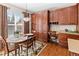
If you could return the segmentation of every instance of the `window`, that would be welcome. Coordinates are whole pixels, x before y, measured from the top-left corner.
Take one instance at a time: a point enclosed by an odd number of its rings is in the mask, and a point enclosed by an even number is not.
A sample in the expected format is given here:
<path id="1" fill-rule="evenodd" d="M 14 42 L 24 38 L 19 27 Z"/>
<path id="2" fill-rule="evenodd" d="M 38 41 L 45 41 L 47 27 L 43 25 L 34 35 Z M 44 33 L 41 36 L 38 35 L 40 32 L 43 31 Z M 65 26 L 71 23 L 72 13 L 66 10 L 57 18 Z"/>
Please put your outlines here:
<path id="1" fill-rule="evenodd" d="M 22 29 L 22 22 L 23 16 L 21 12 L 8 10 L 7 13 L 8 11 L 8 36 L 11 35 L 13 35 L 15 31 L 20 31 L 21 33 Z"/>

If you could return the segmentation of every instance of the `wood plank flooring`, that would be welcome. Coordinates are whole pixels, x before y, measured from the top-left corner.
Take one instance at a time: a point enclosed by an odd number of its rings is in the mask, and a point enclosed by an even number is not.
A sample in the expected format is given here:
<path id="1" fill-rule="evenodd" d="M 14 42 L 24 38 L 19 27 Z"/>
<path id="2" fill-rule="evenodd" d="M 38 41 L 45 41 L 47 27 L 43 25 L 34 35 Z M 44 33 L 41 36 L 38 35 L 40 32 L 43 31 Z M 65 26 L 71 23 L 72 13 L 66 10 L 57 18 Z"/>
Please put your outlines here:
<path id="1" fill-rule="evenodd" d="M 40 56 L 68 56 L 69 54 L 69 53 L 68 49 L 65 48 L 58 45 L 59 44 L 51 43 L 47 43 L 47 45 L 39 55 Z"/>

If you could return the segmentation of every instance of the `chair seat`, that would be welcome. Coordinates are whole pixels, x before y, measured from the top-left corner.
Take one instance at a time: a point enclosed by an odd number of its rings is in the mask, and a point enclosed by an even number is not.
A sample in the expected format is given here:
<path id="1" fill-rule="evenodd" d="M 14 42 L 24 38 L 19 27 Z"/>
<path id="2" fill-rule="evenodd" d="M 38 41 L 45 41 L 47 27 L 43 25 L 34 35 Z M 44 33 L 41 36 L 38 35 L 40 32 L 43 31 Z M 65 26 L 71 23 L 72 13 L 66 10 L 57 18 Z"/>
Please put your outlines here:
<path id="1" fill-rule="evenodd" d="M 24 47 L 27 48 L 28 48 L 32 46 L 34 44 L 32 43 L 31 43 L 27 45 L 27 43 L 20 44 Z"/>

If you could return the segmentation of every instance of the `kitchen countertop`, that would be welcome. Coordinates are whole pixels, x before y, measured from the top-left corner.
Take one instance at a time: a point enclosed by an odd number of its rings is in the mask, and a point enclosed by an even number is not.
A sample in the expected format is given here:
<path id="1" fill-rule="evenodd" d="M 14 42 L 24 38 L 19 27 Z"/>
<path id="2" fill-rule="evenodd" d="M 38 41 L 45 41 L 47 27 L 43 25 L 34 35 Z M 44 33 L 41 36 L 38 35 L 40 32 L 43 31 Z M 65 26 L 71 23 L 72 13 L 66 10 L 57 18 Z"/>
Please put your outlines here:
<path id="1" fill-rule="evenodd" d="M 58 35 L 58 33 L 64 33 L 68 34 L 79 35 L 79 33 L 74 33 L 70 32 L 60 31 L 56 31 Z"/>

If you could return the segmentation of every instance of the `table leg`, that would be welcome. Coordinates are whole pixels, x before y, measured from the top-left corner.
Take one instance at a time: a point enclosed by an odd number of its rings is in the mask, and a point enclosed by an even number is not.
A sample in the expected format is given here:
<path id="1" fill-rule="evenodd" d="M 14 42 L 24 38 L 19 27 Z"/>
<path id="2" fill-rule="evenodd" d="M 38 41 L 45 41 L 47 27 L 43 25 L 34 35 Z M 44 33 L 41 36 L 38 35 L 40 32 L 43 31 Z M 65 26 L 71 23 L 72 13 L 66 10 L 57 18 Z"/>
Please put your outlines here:
<path id="1" fill-rule="evenodd" d="M 17 50 L 16 47 L 17 49 L 17 44 L 15 44 L 15 56 L 17 56 Z"/>
<path id="2" fill-rule="evenodd" d="M 15 56 L 17 56 L 17 48 L 15 51 Z"/>
<path id="3" fill-rule="evenodd" d="M 18 54 L 20 57 L 20 47 L 18 50 Z"/>

